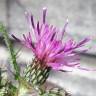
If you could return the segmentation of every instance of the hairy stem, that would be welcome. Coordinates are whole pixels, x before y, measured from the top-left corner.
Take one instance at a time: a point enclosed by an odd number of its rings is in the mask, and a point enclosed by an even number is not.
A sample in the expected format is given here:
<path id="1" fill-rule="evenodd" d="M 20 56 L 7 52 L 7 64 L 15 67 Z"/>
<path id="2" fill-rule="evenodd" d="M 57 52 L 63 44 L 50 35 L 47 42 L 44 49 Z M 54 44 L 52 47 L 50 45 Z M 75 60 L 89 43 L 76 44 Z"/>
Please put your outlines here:
<path id="1" fill-rule="evenodd" d="M 16 80 L 19 78 L 20 74 L 20 69 L 17 63 L 16 59 L 16 55 L 14 51 L 13 47 L 8 35 L 6 28 L 1 24 L 0 25 L 0 32 L 2 32 L 5 42 L 10 54 L 11 60 L 12 63 L 15 71 L 15 75 L 14 75 Z"/>

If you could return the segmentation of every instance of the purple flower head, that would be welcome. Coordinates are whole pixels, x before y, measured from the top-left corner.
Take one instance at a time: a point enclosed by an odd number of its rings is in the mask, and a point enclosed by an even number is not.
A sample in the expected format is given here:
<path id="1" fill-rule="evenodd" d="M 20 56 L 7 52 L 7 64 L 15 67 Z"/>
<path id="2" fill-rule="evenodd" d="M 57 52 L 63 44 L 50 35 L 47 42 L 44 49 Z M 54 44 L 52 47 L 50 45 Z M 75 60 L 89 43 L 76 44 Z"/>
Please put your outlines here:
<path id="1" fill-rule="evenodd" d="M 63 67 L 73 67 L 80 66 L 79 63 L 79 59 L 80 61 L 79 57 L 75 51 L 77 49 L 83 47 L 85 43 L 89 41 L 89 40 L 90 39 L 86 38 L 78 43 L 76 43 L 73 39 L 69 38 L 70 39 L 65 42 L 63 41 L 64 33 L 65 33 L 68 22 L 68 20 L 66 23 L 64 27 L 61 32 L 57 27 L 56 27 L 52 25 L 47 23 L 46 20 L 46 10 L 47 12 L 46 8 L 43 8 L 43 12 L 42 19 L 36 23 L 34 20 L 33 15 L 27 12 L 26 11 L 26 16 L 29 23 L 30 31 L 27 35 L 23 34 L 23 40 L 20 40 L 25 46 L 31 49 L 37 59 L 45 63 L 46 65 L 47 66 L 52 68 L 53 69 L 58 70 L 62 70 Z M 35 41 L 33 40 L 33 36 L 32 34 L 36 35 L 35 36 Z M 13 37 L 18 40 L 20 39 L 17 39 L 14 35 Z M 59 36 L 59 40 L 58 38 Z"/>

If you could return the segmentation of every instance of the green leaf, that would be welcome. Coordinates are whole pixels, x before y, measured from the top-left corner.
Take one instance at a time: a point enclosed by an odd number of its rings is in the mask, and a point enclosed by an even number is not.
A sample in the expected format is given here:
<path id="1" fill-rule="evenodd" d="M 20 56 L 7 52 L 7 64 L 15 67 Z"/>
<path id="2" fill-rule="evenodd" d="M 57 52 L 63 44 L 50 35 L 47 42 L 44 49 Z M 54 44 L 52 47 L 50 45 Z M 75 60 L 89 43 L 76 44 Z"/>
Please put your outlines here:
<path id="1" fill-rule="evenodd" d="M 8 86 L 7 95 L 8 96 L 15 96 L 16 92 L 17 92 L 17 88 L 13 85 L 12 84 L 10 81 L 7 85 Z"/>
<path id="2" fill-rule="evenodd" d="M 1 67 L 0 70 L 0 89 L 1 87 L 1 82 L 2 78 L 1 73 Z"/>

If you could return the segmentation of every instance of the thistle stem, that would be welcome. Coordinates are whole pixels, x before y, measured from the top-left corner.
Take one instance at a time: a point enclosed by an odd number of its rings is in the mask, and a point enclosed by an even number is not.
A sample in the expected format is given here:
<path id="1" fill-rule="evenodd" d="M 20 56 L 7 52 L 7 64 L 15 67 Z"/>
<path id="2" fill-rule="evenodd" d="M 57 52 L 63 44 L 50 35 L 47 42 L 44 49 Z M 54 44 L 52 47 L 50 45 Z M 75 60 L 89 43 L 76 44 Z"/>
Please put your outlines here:
<path id="1" fill-rule="evenodd" d="M 15 71 L 15 75 L 14 75 L 16 80 L 19 78 L 20 74 L 20 69 L 17 63 L 16 59 L 16 55 L 14 51 L 13 47 L 9 38 L 6 28 L 1 24 L 0 25 L 0 32 L 2 32 L 5 42 L 10 54 L 11 60 L 13 66 Z"/>

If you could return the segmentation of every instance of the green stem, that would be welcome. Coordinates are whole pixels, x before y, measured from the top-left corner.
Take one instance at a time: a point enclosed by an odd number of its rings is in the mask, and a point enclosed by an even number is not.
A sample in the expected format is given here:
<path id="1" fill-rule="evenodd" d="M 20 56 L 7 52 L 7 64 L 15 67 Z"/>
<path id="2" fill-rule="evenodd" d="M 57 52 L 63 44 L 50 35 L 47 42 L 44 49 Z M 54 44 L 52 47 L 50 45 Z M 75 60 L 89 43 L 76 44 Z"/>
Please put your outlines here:
<path id="1" fill-rule="evenodd" d="M 25 94 L 33 89 L 31 85 L 27 82 L 26 81 L 22 76 L 20 79 L 19 77 L 19 85 L 18 92 L 18 96 L 25 96 Z"/>
<path id="2" fill-rule="evenodd" d="M 3 34 L 3 35 L 5 42 L 10 54 L 12 63 L 15 70 L 15 79 L 17 80 L 19 78 L 20 74 L 20 69 L 17 63 L 16 59 L 16 55 L 14 51 L 13 47 L 9 38 L 6 28 L 1 24 L 0 25 L 0 32 L 4 33 Z"/>

